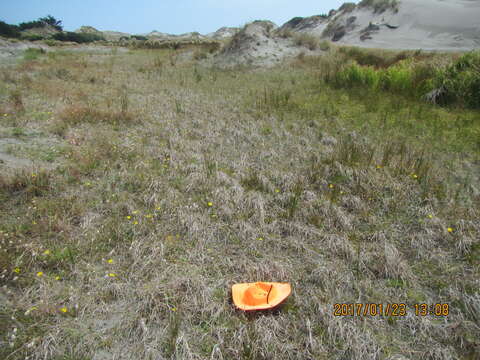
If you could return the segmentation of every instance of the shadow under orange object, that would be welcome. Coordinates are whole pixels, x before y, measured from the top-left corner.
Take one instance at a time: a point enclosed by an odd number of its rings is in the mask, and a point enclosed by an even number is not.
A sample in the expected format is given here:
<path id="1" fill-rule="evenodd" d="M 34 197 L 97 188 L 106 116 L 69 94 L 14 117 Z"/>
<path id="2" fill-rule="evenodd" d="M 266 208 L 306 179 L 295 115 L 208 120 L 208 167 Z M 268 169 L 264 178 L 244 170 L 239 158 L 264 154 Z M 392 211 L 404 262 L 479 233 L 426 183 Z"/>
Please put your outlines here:
<path id="1" fill-rule="evenodd" d="M 248 311 L 249 310 L 262 310 L 271 309 L 277 306 L 285 300 L 291 294 L 291 287 L 289 283 L 267 282 L 257 282 L 255 283 L 248 283 L 234 284 L 232 287 L 232 295 L 234 303 L 239 309 Z"/>

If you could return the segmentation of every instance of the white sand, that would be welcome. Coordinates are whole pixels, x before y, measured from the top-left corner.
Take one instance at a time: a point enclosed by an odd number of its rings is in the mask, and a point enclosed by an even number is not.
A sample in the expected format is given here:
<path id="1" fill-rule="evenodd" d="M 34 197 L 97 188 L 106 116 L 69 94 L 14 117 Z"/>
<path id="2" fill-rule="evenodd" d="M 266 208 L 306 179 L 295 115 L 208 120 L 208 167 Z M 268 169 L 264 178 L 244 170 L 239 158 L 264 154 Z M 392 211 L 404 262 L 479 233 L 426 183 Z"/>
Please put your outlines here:
<path id="1" fill-rule="evenodd" d="M 371 9 L 357 9 L 351 13 L 339 15 L 345 18 L 356 16 L 355 29 L 342 38 L 338 43 L 369 47 L 396 49 L 416 49 L 449 51 L 450 50 L 470 50 L 480 48 L 480 0 L 401 0 L 399 10 L 396 14 L 392 11 L 387 11 L 382 14 L 373 14 Z M 371 34 L 372 39 L 360 41 L 360 33 L 370 22 L 382 24 L 386 23 L 399 27 L 395 29 L 391 29 L 382 25 L 379 31 Z"/>

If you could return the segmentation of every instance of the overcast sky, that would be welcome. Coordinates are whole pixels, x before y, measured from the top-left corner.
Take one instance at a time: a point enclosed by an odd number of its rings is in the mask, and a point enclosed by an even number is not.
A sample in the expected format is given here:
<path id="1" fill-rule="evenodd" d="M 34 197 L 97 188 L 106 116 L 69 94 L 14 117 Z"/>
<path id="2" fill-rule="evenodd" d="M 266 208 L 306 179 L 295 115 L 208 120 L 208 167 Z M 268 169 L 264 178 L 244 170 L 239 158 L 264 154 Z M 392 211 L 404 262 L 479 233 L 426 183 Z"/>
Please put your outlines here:
<path id="1" fill-rule="evenodd" d="M 13 24 L 34 20 L 49 14 L 62 21 L 65 30 L 73 31 L 84 25 L 92 26 L 100 30 L 112 30 L 138 34 L 147 33 L 153 30 L 175 34 L 196 31 L 203 34 L 215 31 L 222 26 L 241 26 L 248 22 L 259 19 L 268 19 L 279 25 L 296 16 L 308 16 L 326 13 L 333 8 L 337 9 L 344 1 L 330 0 L 178 0 L 24 0 L 0 0 L 0 20 Z"/>

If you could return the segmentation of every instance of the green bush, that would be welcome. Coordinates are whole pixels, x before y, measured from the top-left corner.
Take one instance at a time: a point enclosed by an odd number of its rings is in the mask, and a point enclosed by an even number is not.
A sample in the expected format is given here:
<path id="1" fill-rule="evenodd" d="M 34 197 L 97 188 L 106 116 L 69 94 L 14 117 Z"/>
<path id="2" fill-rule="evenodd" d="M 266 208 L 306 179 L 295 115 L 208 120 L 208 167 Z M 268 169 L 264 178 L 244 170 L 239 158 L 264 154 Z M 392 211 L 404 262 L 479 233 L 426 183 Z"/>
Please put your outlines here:
<path id="1" fill-rule="evenodd" d="M 42 21 L 38 20 L 36 21 L 24 22 L 19 24 L 18 26 L 21 31 L 30 29 L 35 28 L 40 28 L 45 27 L 46 24 Z"/>
<path id="2" fill-rule="evenodd" d="M 67 41 L 79 43 L 87 43 L 102 40 L 106 40 L 102 36 L 95 34 L 86 33 L 64 32 L 60 32 L 62 33 L 57 33 L 52 36 L 53 39 L 61 41 Z"/>
<path id="3" fill-rule="evenodd" d="M 466 106 L 474 108 L 480 108 L 480 51 L 474 51 L 465 54 L 455 62 L 447 67 L 442 71 L 440 71 L 434 81 L 434 84 L 437 89 L 441 89 L 444 93 L 444 102 L 449 103 L 461 103 Z"/>
<path id="4" fill-rule="evenodd" d="M 53 16 L 49 15 L 47 16 L 39 19 L 35 21 L 32 21 L 21 23 L 18 26 L 21 31 L 26 30 L 34 28 L 41 28 L 47 26 L 45 25 L 49 25 L 60 31 L 64 30 L 63 29 L 61 25 L 61 21 L 60 20 L 56 20 Z"/>
<path id="5" fill-rule="evenodd" d="M 434 88 L 432 79 L 436 76 L 437 72 L 431 65 L 422 64 L 407 60 L 385 69 L 377 69 L 372 66 L 362 66 L 355 62 L 349 64 L 338 70 L 337 74 L 331 80 L 336 86 L 343 87 L 349 87 L 358 86 L 365 87 L 373 91 L 381 90 L 399 94 L 409 97 L 413 97 L 417 98 L 423 96 Z"/>
<path id="6" fill-rule="evenodd" d="M 39 19 L 39 21 L 51 26 L 57 30 L 59 31 L 63 31 L 63 27 L 61 25 L 62 21 L 56 19 L 52 16 L 50 15 L 46 15 L 48 16 Z"/>
<path id="7" fill-rule="evenodd" d="M 22 40 L 32 41 L 36 41 L 45 39 L 45 37 L 40 35 L 35 34 L 31 34 L 27 35 L 23 34 L 21 37 Z"/>
<path id="8" fill-rule="evenodd" d="M 0 35 L 9 38 L 19 38 L 21 35 L 18 26 L 5 23 L 4 21 L 0 21 Z"/>

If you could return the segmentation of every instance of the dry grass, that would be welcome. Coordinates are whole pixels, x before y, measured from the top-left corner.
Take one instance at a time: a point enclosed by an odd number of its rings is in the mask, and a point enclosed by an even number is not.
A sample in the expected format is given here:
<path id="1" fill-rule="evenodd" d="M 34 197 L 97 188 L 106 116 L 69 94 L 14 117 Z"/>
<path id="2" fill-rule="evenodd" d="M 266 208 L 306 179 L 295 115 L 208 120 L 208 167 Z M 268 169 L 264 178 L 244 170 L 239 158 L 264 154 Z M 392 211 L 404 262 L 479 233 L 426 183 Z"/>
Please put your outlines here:
<path id="1" fill-rule="evenodd" d="M 201 67 L 170 50 L 138 50 L 123 54 L 64 53 L 35 60 L 36 64 L 17 68 L 17 75 L 31 76 L 30 89 L 20 88 L 25 112 L 18 115 L 17 122 L 63 140 L 64 157 L 56 169 L 0 175 L 0 357 L 7 359 L 99 359 L 103 358 L 158 359 L 473 359 L 480 356 L 479 306 L 480 198 L 478 191 L 478 154 L 472 132 L 478 131 L 478 112 L 443 109 L 397 97 L 330 88 L 320 81 L 324 65 L 306 57 L 300 66 L 284 66 L 266 71 L 222 70 Z M 281 309 L 271 312 L 245 315 L 231 304 L 230 287 L 233 283 L 259 280 L 292 282 L 293 294 Z M 334 316 L 334 303 L 407 304 L 406 316 Z M 448 303 L 451 311 L 448 317 L 416 315 L 414 305 Z M 10 83 L 0 97 L 0 108 L 11 106 L 9 91 L 21 85 Z"/>

